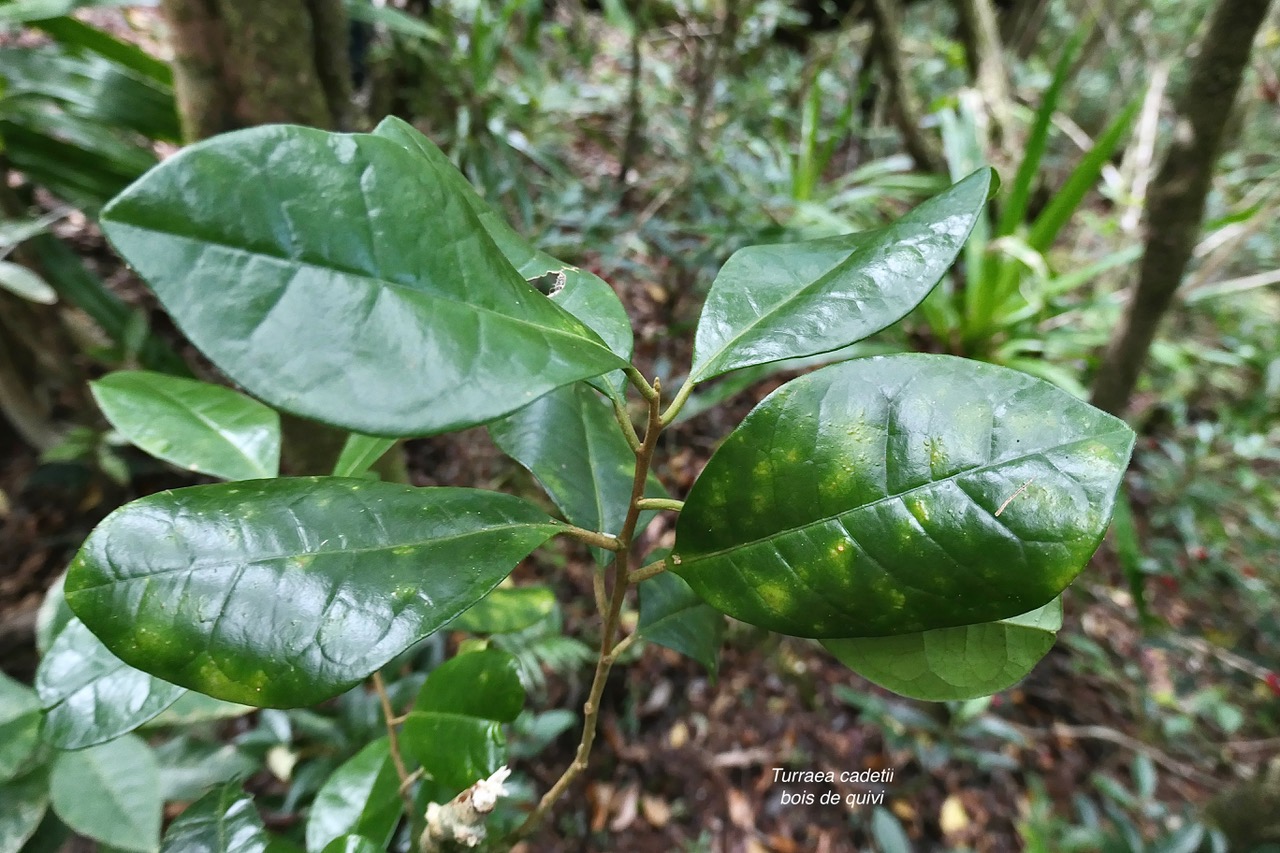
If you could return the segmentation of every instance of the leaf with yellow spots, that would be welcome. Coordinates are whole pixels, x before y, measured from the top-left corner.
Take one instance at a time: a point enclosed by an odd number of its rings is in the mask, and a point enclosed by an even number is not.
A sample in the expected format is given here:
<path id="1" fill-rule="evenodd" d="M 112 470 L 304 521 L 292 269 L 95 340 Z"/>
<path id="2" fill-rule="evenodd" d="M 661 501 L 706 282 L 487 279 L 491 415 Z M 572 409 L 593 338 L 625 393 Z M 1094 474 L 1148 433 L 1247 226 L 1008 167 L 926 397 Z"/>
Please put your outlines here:
<path id="1" fill-rule="evenodd" d="M 678 520 L 672 567 L 707 603 L 743 621 L 788 634 L 819 638 L 892 636 L 1005 620 L 1053 600 L 1081 571 L 1103 537 L 1135 436 L 1121 421 L 1082 402 L 1047 382 L 1004 368 L 946 356 L 917 354 L 855 360 L 828 367 L 790 382 L 764 400 L 723 443 L 692 488 Z"/>
<path id="2" fill-rule="evenodd" d="M 68 605 L 117 657 L 167 681 L 222 699 L 265 708 L 311 705 L 347 689 L 484 597 L 529 553 L 561 527 L 534 506 L 513 496 L 471 489 L 422 488 L 365 480 L 320 477 L 253 481 L 188 488 L 149 496 L 120 508 L 96 528 L 71 565 L 65 586 Z"/>

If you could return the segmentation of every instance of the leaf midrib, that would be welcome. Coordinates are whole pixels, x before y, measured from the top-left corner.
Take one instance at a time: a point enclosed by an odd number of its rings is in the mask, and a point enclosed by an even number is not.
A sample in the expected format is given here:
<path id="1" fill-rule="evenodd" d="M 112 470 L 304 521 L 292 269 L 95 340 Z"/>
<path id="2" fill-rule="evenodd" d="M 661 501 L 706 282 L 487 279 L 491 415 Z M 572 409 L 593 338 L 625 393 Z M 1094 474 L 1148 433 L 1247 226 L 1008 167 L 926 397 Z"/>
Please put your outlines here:
<path id="1" fill-rule="evenodd" d="M 939 484 L 950 482 L 968 474 L 996 468 L 1032 459 L 1048 452 L 1067 449 L 1090 442 L 1103 442 L 1110 437 L 1128 432 L 1128 427 L 1121 427 L 1103 433 L 1040 449 L 1036 451 L 967 469 L 937 480 L 933 480 L 900 492 L 849 508 L 838 513 L 821 517 L 801 525 L 772 533 L 726 548 L 689 558 L 676 552 L 682 559 L 681 565 L 689 565 L 728 554 L 839 519 L 851 513 L 870 508 L 930 488 Z"/>

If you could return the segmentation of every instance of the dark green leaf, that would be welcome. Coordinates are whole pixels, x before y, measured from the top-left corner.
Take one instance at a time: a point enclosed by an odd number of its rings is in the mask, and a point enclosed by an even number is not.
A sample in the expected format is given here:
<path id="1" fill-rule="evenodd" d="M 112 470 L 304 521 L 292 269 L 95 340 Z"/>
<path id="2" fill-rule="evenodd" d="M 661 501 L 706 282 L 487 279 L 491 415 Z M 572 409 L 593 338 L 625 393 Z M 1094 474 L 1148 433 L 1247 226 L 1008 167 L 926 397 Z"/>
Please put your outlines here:
<path id="1" fill-rule="evenodd" d="M 529 503 L 507 495 L 466 489 L 422 489 L 375 481 L 332 478 L 298 478 L 201 486 L 149 496 L 117 510 L 96 529 L 73 562 L 66 581 L 67 602 L 117 656 L 171 681 L 228 701 L 275 707 L 310 705 L 345 690 L 482 598 L 528 553 L 556 532 L 558 526 Z"/>
<path id="2" fill-rule="evenodd" d="M 556 608 L 555 595 L 550 588 L 542 586 L 499 587 L 460 615 L 448 627 L 452 629 L 480 634 L 504 634 L 522 630 L 542 620 Z"/>
<path id="3" fill-rule="evenodd" d="M 35 693 L 29 688 L 17 682 L 0 672 L 0 783 L 7 782 L 27 772 L 39 746 L 40 704 Z"/>
<path id="4" fill-rule="evenodd" d="M 162 804 L 156 763 L 150 749 L 137 737 L 130 735 L 83 750 L 59 753 L 54 763 L 50 781 L 52 806 L 56 814 L 76 832 L 117 848 L 142 853 L 154 853 L 159 847 Z"/>
<path id="5" fill-rule="evenodd" d="M 623 436 L 608 402 L 586 385 L 580 383 L 553 391 L 513 415 L 489 425 L 490 434 L 500 449 L 531 471 L 570 522 L 589 530 L 615 534 L 621 531 L 629 506 L 635 470 L 635 457 Z M 645 496 L 666 497 L 666 492 L 654 477 L 650 479 Z M 613 556 L 600 549 L 593 549 L 600 563 Z"/>
<path id="6" fill-rule="evenodd" d="M 455 656 L 430 672 L 413 707 L 415 711 L 457 714 L 502 722 L 511 722 L 518 716 L 524 705 L 525 691 L 520 680 L 518 663 L 512 655 L 497 649 L 488 649 Z"/>
<path id="7" fill-rule="evenodd" d="M 94 396 L 105 417 L 126 439 L 152 455 L 189 470 L 228 480 L 268 478 L 278 474 L 280 454 L 280 424 L 278 414 L 267 406 L 233 390 L 213 384 L 146 371 L 117 371 L 89 384 Z"/>
<path id="8" fill-rule="evenodd" d="M 236 382 L 275 407 L 371 435 L 398 436 L 436 433 L 481 423 L 514 411 L 554 388 L 626 366 L 588 327 L 528 285 L 499 252 L 450 178 L 395 142 L 373 135 L 344 135 L 291 126 L 269 126 L 227 134 L 187 148 L 144 176 L 103 210 L 103 228 L 124 257 L 136 267 L 189 338 Z"/>
<path id="9" fill-rule="evenodd" d="M 402 813 L 398 776 L 391 760 L 387 737 L 372 742 L 333 772 L 317 794 L 309 815 L 306 830 L 306 849 L 312 853 L 319 853 L 338 837 L 351 833 L 363 835 L 379 843 L 384 851 Z"/>
<path id="10" fill-rule="evenodd" d="M 488 777 L 503 764 L 505 752 L 505 742 L 500 723 L 490 720 L 455 714 L 415 711 L 408 715 L 403 727 L 402 743 L 407 752 L 418 761 L 431 777 L 455 793 L 461 791 L 480 779 Z"/>
<path id="11" fill-rule="evenodd" d="M 162 848 L 163 853 L 266 853 L 269 839 L 252 798 L 236 784 L 218 787 L 188 807 L 173 823 L 165 835 Z"/>
<path id="12" fill-rule="evenodd" d="M 44 739 L 58 748 L 74 750 L 106 742 L 135 729 L 157 716 L 187 692 L 185 688 L 168 683 L 128 665 L 112 654 L 80 620 L 74 618 L 58 636 L 37 669 L 36 688 L 45 709 Z"/>
<path id="13" fill-rule="evenodd" d="M 815 638 L 884 636 L 1002 620 L 1048 603 L 1081 571 L 1103 536 L 1135 436 L 1125 424 L 1047 383 L 1007 369 L 946 356 L 904 355 L 843 362 L 796 379 L 766 398 L 716 452 L 693 487 L 678 521 L 672 567 L 710 604 L 741 620 L 784 633 Z"/>
<path id="14" fill-rule="evenodd" d="M 929 701 L 963 700 L 993 694 L 1011 686 L 1027 675 L 1052 646 L 1061 625 L 1062 610 L 1060 597 L 1033 612 L 997 622 L 947 628 L 899 636 L 824 640 L 822 644 L 843 663 L 869 680 L 904 696 Z"/>
<path id="15" fill-rule="evenodd" d="M 27 842 L 36 832 L 47 811 L 50 799 L 47 769 L 42 767 L 18 779 L 0 782 L 0 839 L 0 853 L 21 853 Z"/>
<path id="16" fill-rule="evenodd" d="M 618 296 L 608 284 L 595 275 L 564 263 L 537 249 L 514 230 L 477 192 L 446 156 L 426 137 L 400 119 L 389 116 L 377 126 L 374 133 L 392 140 L 418 156 L 467 203 L 505 258 L 528 281 L 550 273 L 563 273 L 564 280 L 554 299 L 560 306 L 595 331 L 614 353 L 624 360 L 630 360 L 633 346 L 633 335 L 630 321 Z"/>
<path id="17" fill-rule="evenodd" d="M 714 679 L 718 672 L 719 654 L 725 627 L 724 615 L 702 601 L 683 579 L 668 571 L 640 584 L 640 615 L 638 631 L 642 637 L 692 658 L 705 666 Z"/>
<path id="18" fill-rule="evenodd" d="M 730 256 L 711 287 L 697 329 L 691 380 L 702 381 L 738 368 L 830 351 L 851 344 L 885 328 L 909 313 L 932 289 L 954 261 L 985 206 L 991 171 L 984 168 L 916 208 L 887 229 L 795 244 L 747 247 Z"/>

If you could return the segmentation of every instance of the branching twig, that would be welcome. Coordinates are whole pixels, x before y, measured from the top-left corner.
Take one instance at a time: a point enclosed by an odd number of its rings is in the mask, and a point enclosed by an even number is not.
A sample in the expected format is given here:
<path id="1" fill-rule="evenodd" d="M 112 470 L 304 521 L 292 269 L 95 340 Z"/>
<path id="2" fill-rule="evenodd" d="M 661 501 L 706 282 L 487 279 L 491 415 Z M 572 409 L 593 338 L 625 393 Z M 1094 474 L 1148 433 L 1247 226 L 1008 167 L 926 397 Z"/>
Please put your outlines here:
<path id="1" fill-rule="evenodd" d="M 400 782 L 400 794 L 408 815 L 412 820 L 414 809 L 414 803 L 410 787 L 414 781 L 407 769 L 400 751 L 398 732 L 396 725 L 396 716 L 392 708 L 385 684 L 380 672 L 375 672 L 372 677 L 372 683 L 379 700 L 387 730 L 390 756 Z"/>

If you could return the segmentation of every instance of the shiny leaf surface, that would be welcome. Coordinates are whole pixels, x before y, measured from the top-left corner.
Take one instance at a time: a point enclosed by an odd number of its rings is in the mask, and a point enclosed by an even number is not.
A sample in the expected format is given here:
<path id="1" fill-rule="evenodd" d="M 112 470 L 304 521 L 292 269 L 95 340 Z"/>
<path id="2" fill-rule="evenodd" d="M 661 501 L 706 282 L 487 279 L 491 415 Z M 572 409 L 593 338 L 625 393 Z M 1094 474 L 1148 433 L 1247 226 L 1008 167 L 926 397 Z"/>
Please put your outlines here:
<path id="1" fill-rule="evenodd" d="M 188 807 L 171 825 L 164 838 L 162 853 L 265 853 L 268 849 L 268 837 L 252 798 L 236 784 L 222 786 L 210 792 Z"/>
<path id="2" fill-rule="evenodd" d="M 415 702 L 414 711 L 458 714 L 501 722 L 513 722 L 524 706 L 525 690 L 520 680 L 518 663 L 510 653 L 496 649 L 488 649 L 455 656 L 431 671 Z"/>
<path id="3" fill-rule="evenodd" d="M 673 567 L 707 602 L 738 619 L 784 633 L 818 638 L 885 636 L 995 621 L 1029 611 L 1050 601 L 1079 573 L 1103 537 L 1135 437 L 1125 424 L 1047 383 L 1007 369 L 946 356 L 904 355 L 843 362 L 794 380 L 767 397 L 722 444 L 692 488 L 678 521 Z"/>
<path id="4" fill-rule="evenodd" d="M 799 243 L 748 247 L 735 253 L 722 268 L 710 290 L 697 327 L 691 379 L 698 382 L 743 367 L 818 354 L 849 345 L 897 322 L 923 300 L 953 263 L 983 209 L 990 184 L 990 169 L 982 169 L 914 209 L 887 229 Z"/>
<path id="5" fill-rule="evenodd" d="M 480 634 L 496 634 L 516 632 L 529 627 L 542 620 L 556 609 L 556 597 L 550 588 L 542 586 L 511 587 L 499 587 L 463 613 L 448 626 L 452 629 Z"/>
<path id="6" fill-rule="evenodd" d="M 705 666 L 713 678 L 718 674 L 719 654 L 725 628 L 724 615 L 702 601 L 684 580 L 671 572 L 664 572 L 641 584 L 639 588 L 640 606 L 639 633 L 645 639 L 674 650 L 695 660 Z"/>
<path id="7" fill-rule="evenodd" d="M 589 530 L 617 534 L 625 521 L 635 472 L 635 456 L 625 441 L 608 402 L 586 385 L 578 384 L 551 392 L 513 415 L 489 425 L 490 433 L 498 447 L 531 472 L 571 523 Z M 651 478 L 645 493 L 650 497 L 667 497 L 657 478 Z M 613 556 L 601 549 L 593 549 L 598 561 L 605 562 Z M 650 519 L 653 513 L 646 513 L 642 521 Z"/>
<path id="8" fill-rule="evenodd" d="M 95 529 L 71 566 L 65 586 L 68 604 L 117 656 L 167 680 L 225 700 L 261 706 L 289 707 L 313 704 L 345 690 L 482 598 L 528 553 L 555 533 L 558 526 L 530 504 L 508 495 L 466 489 L 422 489 L 374 481 L 332 478 L 297 478 L 200 486 L 149 496 L 117 510 Z"/>
<path id="9" fill-rule="evenodd" d="M 272 477 L 278 473 L 280 454 L 280 426 L 278 413 L 259 402 L 230 389 L 208 383 L 146 371 L 117 371 L 89 384 L 97 403 L 114 428 L 131 442 L 152 455 L 189 470 L 228 480 Z"/>
<path id="10" fill-rule="evenodd" d="M 135 729 L 154 718 L 188 692 L 185 688 L 168 683 L 130 666 L 119 659 L 78 619 L 73 619 L 59 635 L 39 665 L 36 676 L 36 688 L 45 709 L 44 739 L 58 748 L 73 750 L 106 742 Z"/>
<path id="11" fill-rule="evenodd" d="M 503 764 L 505 753 L 505 739 L 499 722 L 458 714 L 416 711 L 409 714 L 404 723 L 401 740 L 404 748 L 432 778 L 453 792 L 459 792 L 482 778 L 487 778 Z"/>
<path id="12" fill-rule="evenodd" d="M 418 156 L 465 201 L 502 254 L 526 281 L 554 272 L 564 273 L 563 287 L 553 297 L 561 307 L 593 329 L 612 351 L 625 360 L 630 360 L 633 344 L 633 334 L 628 315 L 618 296 L 608 284 L 593 274 L 566 264 L 539 250 L 514 230 L 477 192 L 446 156 L 425 136 L 401 119 L 389 116 L 376 127 L 373 133 L 390 139 Z"/>
<path id="13" fill-rule="evenodd" d="M 228 134 L 185 148 L 133 184 L 103 211 L 103 228 L 119 251 L 143 276 L 189 339 L 240 385 L 275 407 L 370 435 L 395 436 L 431 434 L 477 424 L 509 413 L 557 387 L 626 366 L 586 325 L 531 287 L 503 257 L 449 177 L 397 143 L 379 136 L 334 134 L 295 126 L 268 126 Z"/>
<path id="14" fill-rule="evenodd" d="M 1060 598 L 1030 613 L 997 622 L 947 628 L 900 636 L 824 640 L 822 644 L 843 663 L 867 679 L 904 696 L 929 701 L 963 700 L 989 695 L 1010 687 L 1026 676 L 1052 647 L 1063 618 Z"/>
<path id="15" fill-rule="evenodd" d="M 58 753 L 53 765 L 50 781 L 52 807 L 60 819 L 78 833 L 122 850 L 152 853 L 159 848 L 162 804 L 156 761 L 149 747 L 137 736 L 127 736 L 83 750 Z"/>
<path id="16" fill-rule="evenodd" d="M 335 839 L 348 834 L 359 834 L 379 842 L 384 851 L 402 813 L 398 776 L 391 760 L 388 739 L 384 737 L 370 743 L 332 773 L 321 788 L 310 811 L 306 829 L 306 849 L 312 853 L 322 851 Z"/>

